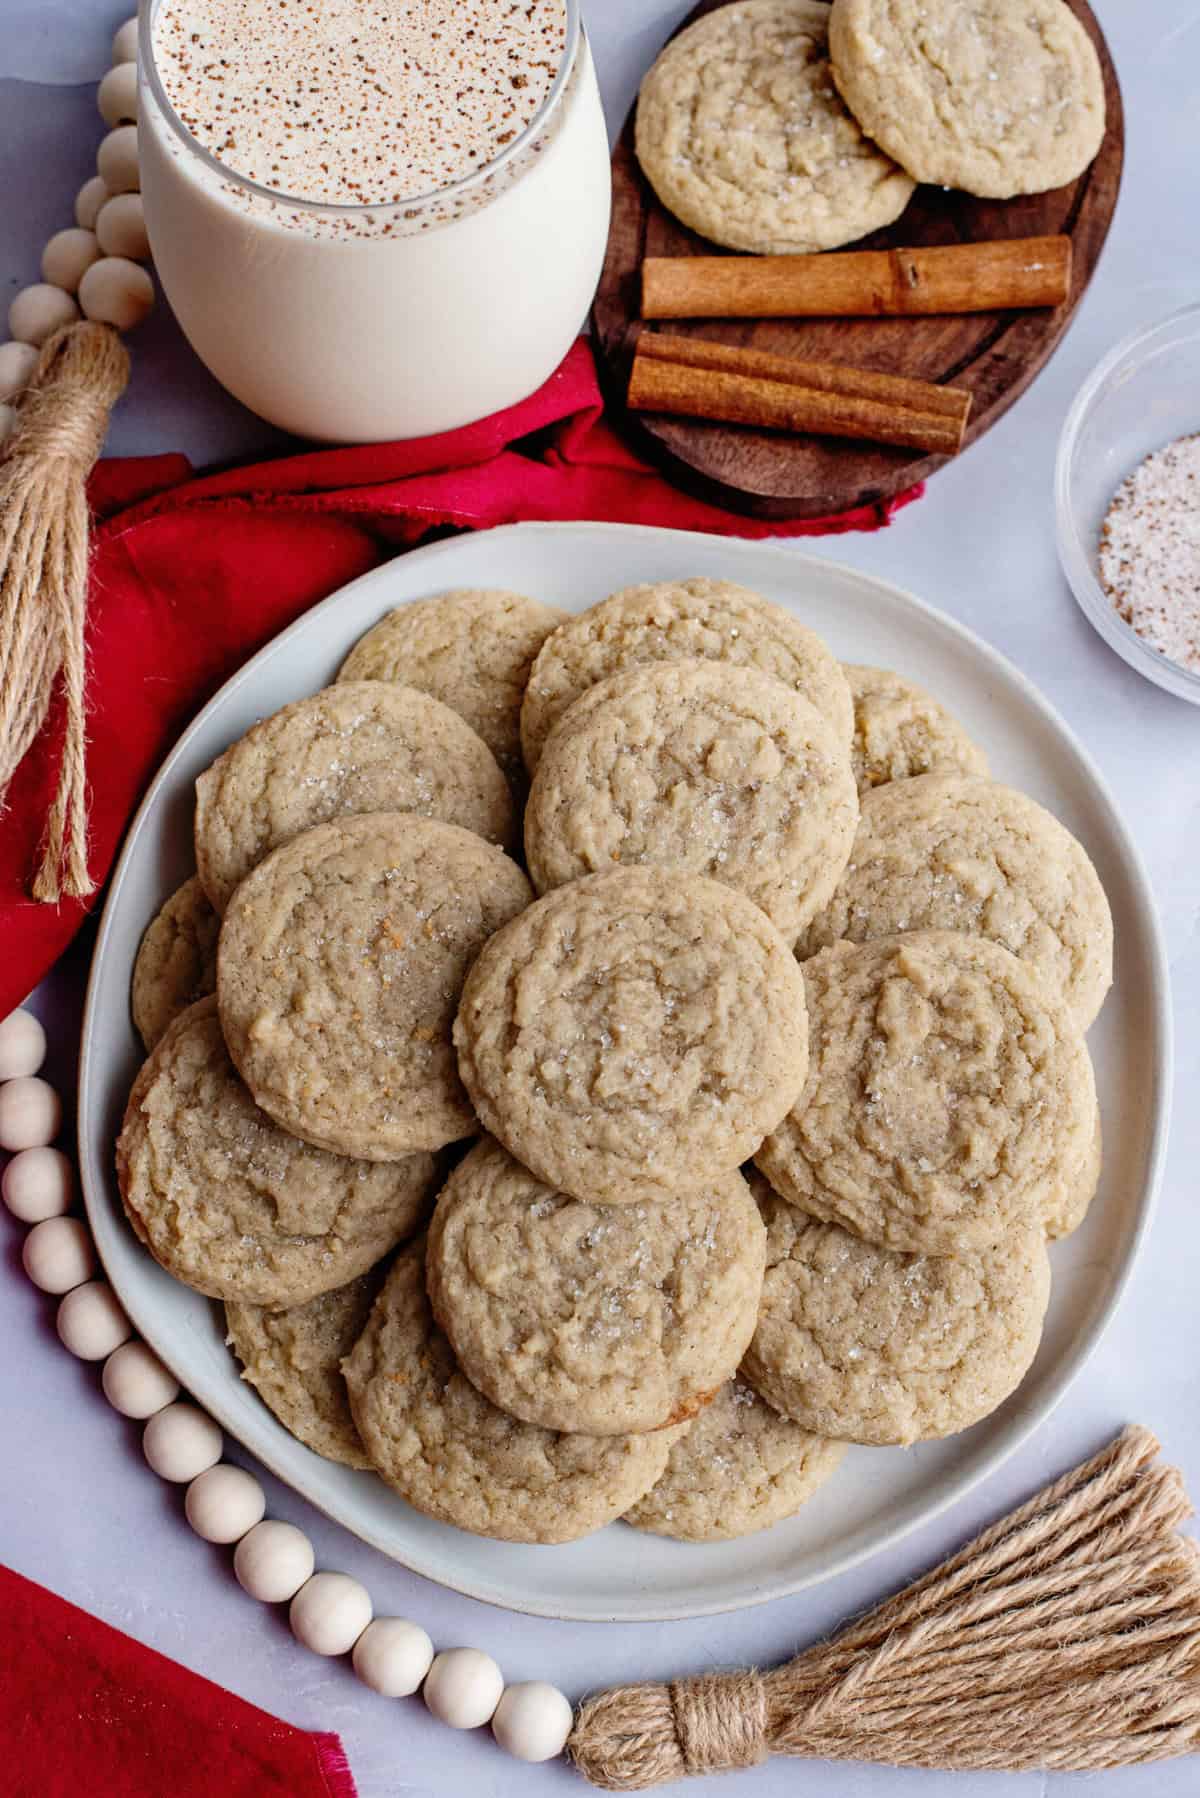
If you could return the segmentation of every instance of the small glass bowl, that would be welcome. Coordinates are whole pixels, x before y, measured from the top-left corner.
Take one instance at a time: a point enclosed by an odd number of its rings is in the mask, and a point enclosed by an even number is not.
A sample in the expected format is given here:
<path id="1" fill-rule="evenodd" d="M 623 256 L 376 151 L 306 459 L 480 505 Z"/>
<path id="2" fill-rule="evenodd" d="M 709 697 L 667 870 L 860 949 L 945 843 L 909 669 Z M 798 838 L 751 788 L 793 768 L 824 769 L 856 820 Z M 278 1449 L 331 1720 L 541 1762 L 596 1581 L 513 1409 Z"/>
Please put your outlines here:
<path id="1" fill-rule="evenodd" d="M 1148 453 L 1180 437 L 1200 432 L 1200 305 L 1191 305 L 1122 341 L 1103 358 L 1083 384 L 1067 416 L 1059 442 L 1055 475 L 1055 503 L 1058 552 L 1063 571 L 1086 618 L 1117 654 L 1150 681 L 1193 704 L 1200 705 L 1200 676 L 1154 649 L 1121 618 L 1097 578 L 1101 525 L 1116 489 Z"/>

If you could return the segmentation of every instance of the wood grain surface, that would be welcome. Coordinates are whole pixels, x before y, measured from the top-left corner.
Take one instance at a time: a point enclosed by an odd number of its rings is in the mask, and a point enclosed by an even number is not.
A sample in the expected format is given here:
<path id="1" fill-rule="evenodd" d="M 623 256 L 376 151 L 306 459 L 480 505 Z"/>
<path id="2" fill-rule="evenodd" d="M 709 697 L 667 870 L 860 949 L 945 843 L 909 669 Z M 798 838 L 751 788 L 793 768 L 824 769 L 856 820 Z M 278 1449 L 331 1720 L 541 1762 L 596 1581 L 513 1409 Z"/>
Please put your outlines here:
<path id="1" fill-rule="evenodd" d="M 640 172 L 633 149 L 634 113 L 627 120 L 613 154 L 613 213 L 608 250 L 593 313 L 594 340 L 607 399 L 633 444 L 681 486 L 730 509 L 766 518 L 815 517 L 885 501 L 933 474 L 947 459 L 941 455 L 652 414 L 631 415 L 623 404 L 636 343 L 641 331 L 665 331 L 968 388 L 974 396 L 964 449 L 978 438 L 1016 401 L 1054 352 L 1096 267 L 1116 203 L 1123 161 L 1124 127 L 1119 86 L 1102 32 L 1086 0 L 1066 0 L 1096 43 L 1103 73 L 1107 110 L 1107 133 L 1095 162 L 1076 182 L 1044 194 L 990 202 L 958 192 L 920 186 L 899 220 L 853 247 L 876 248 L 971 242 L 1063 232 L 1074 242 L 1071 290 L 1065 304 L 1052 310 L 907 318 L 642 321 L 639 315 L 639 271 L 644 256 L 714 255 L 714 245 L 690 231 L 662 207 Z M 703 0 L 684 23 L 715 9 L 722 0 Z"/>

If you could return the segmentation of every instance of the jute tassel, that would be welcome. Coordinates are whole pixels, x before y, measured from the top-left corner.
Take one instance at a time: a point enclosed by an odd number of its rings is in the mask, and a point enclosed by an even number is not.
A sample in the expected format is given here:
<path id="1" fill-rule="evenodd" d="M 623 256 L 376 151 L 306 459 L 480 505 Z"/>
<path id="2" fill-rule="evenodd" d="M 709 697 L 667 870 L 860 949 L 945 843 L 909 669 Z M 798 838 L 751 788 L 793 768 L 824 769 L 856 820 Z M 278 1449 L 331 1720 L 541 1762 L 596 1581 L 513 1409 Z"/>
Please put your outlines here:
<path id="1" fill-rule="evenodd" d="M 1200 1747 L 1200 1556 L 1195 1543 L 1176 1534 L 1191 1508 L 1178 1471 L 1153 1464 L 1159 1445 L 1147 1431 L 1136 1427 L 974 1539 L 963 1551 L 835 1637 L 766 1675 L 750 1671 L 612 1689 L 583 1703 L 567 1749 L 586 1779 L 608 1790 L 639 1790 L 683 1777 L 751 1766 L 775 1754 L 947 1769 L 1096 1770 L 1184 1755 Z"/>
<path id="2" fill-rule="evenodd" d="M 85 654 L 89 520 L 84 484 L 103 447 L 111 410 L 129 380 L 129 359 L 113 329 L 84 321 L 55 334 L 45 345 L 30 386 L 21 399 L 16 429 L 0 457 L 0 808 L 10 779 L 46 719 L 57 674 L 62 673 L 66 715 L 65 734 L 56 793 L 48 815 L 43 858 L 32 887 L 34 898 L 51 902 L 93 891 L 87 865 Z"/>

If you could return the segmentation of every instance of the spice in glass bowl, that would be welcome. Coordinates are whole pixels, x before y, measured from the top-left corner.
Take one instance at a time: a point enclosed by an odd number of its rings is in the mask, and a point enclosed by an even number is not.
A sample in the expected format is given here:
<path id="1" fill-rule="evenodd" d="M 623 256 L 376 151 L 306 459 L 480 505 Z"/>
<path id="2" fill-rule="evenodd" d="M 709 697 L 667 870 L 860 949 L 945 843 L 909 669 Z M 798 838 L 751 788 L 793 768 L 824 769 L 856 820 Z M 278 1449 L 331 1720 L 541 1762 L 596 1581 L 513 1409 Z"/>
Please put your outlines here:
<path id="1" fill-rule="evenodd" d="M 1146 456 L 1118 488 L 1111 501 L 1100 533 L 1099 580 L 1119 616 L 1149 645 L 1178 664 L 1200 674 L 1200 432 L 1178 438 Z"/>

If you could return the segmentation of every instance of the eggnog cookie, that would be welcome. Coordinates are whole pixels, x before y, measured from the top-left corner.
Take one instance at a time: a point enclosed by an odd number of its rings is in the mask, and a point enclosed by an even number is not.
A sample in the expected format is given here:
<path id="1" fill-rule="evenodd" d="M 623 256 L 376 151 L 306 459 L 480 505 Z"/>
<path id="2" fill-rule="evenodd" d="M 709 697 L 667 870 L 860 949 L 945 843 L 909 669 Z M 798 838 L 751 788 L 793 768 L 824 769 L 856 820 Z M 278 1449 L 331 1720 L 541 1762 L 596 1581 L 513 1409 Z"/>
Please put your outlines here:
<path id="1" fill-rule="evenodd" d="M 148 1051 L 153 1048 L 171 1022 L 196 1001 L 215 992 L 217 941 L 220 921 L 210 904 L 197 877 L 193 876 L 172 894 L 145 931 L 134 966 L 131 994 L 132 1018 Z"/>
<path id="2" fill-rule="evenodd" d="M 993 1411 L 1018 1385 L 1036 1354 L 1050 1290 L 1050 1266 L 1039 1230 L 1016 1231 L 986 1253 L 953 1258 L 893 1253 L 867 1244 L 834 1224 L 815 1222 L 771 1194 L 761 1199 L 768 1232 L 767 1269 L 758 1326 L 743 1366 L 744 1376 L 771 1404 L 817 1435 L 870 1444 L 902 1444 L 956 1433 Z"/>
<path id="3" fill-rule="evenodd" d="M 704 1189 L 723 1170 L 736 1169 L 785 1115 L 803 1086 L 808 1056 L 803 978 L 787 946 L 761 911 L 738 892 L 700 877 L 642 868 L 591 876 L 555 891 L 518 916 L 486 945 L 468 976 L 453 1032 L 462 1079 L 483 1125 L 546 1184 L 593 1204 L 632 1204 Z"/>
<path id="4" fill-rule="evenodd" d="M 433 695 L 461 715 L 486 744 L 509 779 L 523 775 L 520 741 L 520 710 L 532 663 L 548 634 L 568 616 L 565 612 L 513 592 L 496 589 L 460 589 L 406 604 L 388 615 L 358 642 L 339 672 L 338 682 L 366 680 L 399 681 Z"/>
<path id="5" fill-rule="evenodd" d="M 465 973 L 485 941 L 533 897 L 524 875 L 500 850 L 456 826 L 394 812 L 349 817 L 318 826 L 268 856 L 238 888 L 223 921 L 217 979 L 221 1020 L 232 1057 L 257 1102 L 286 1129 L 321 1147 L 378 1162 L 437 1147 L 474 1131 L 474 1117 L 457 1075 L 450 1032 Z"/>
<path id="6" fill-rule="evenodd" d="M 414 813 L 456 824 L 498 844 L 511 846 L 515 822 L 510 789 L 490 751 L 456 712 L 415 688 L 364 680 L 328 688 L 270 715 L 227 750 L 196 782 L 195 840 L 199 876 L 211 903 L 223 914 L 237 885 L 269 852 L 326 820 L 356 814 L 386 812 Z"/>
<path id="7" fill-rule="evenodd" d="M 730 1172 L 666 1205 L 595 1206 L 543 1186 L 498 1143 L 485 1138 L 457 1168 L 440 1195 L 428 1238 L 427 1281 L 433 1311 L 471 1383 L 511 1415 L 547 1428 L 605 1435 L 653 1430 L 692 1417 L 735 1370 L 754 1330 L 762 1276 L 764 1235 L 753 1199 L 740 1173 Z"/>
<path id="8" fill-rule="evenodd" d="M 1094 1089 L 1086 1048 L 1065 1012 L 1016 958 L 986 939 L 949 932 L 921 932 L 860 946 L 839 944 L 803 964 L 812 1048 L 807 1082 L 790 1114 L 760 1149 L 756 1161 L 775 1190 L 810 1215 L 838 1222 L 879 1247 L 939 1255 L 963 1255 L 1034 1226 L 1049 1190 L 1062 1170 L 1081 1167 L 1094 1126 Z"/>
<path id="9" fill-rule="evenodd" d="M 625 1521 L 642 1530 L 688 1541 L 723 1540 L 751 1534 L 795 1514 L 834 1471 L 845 1453 L 844 1444 L 816 1437 L 766 1403 L 742 1377 L 729 1380 L 671 1448 L 666 1469 L 650 1492 L 626 1513 Z"/>
<path id="10" fill-rule="evenodd" d="M 665 1467 L 674 1432 L 599 1437 L 541 1429 L 510 1417 L 477 1391 L 457 1366 L 449 1343 L 434 1321 L 425 1289 L 422 1242 L 401 1252 L 362 1334 L 343 1366 L 354 1422 L 378 1472 L 407 1502 L 426 1514 L 476 1534 L 517 1542 L 556 1543 L 581 1537 L 617 1518 L 652 1486 Z"/>
<path id="11" fill-rule="evenodd" d="M 846 103 L 869 137 L 918 181 L 997 199 L 1045 191 L 1073 181 L 1088 167 L 1100 148 L 1105 128 L 1104 85 L 1097 53 L 1084 28 L 1062 0 L 971 0 L 958 4 L 930 4 L 923 0 L 834 0 L 828 29 L 833 76 Z"/>
<path id="12" fill-rule="evenodd" d="M 227 1341 L 243 1365 L 243 1378 L 253 1385 L 269 1408 L 291 1433 L 320 1456 L 357 1469 L 372 1466 L 355 1428 L 340 1364 L 364 1330 L 374 1301 L 382 1287 L 386 1270 L 382 1264 L 348 1284 L 286 1311 L 273 1311 L 247 1304 L 226 1303 Z"/>
<path id="13" fill-rule="evenodd" d="M 958 930 L 991 938 L 1025 961 L 1064 1002 L 1081 1029 L 1093 1023 L 1112 979 L 1113 929 L 1107 898 L 1085 850 L 1058 820 L 1029 797 L 997 783 L 965 776 L 930 774 L 884 786 L 862 797 L 861 823 L 848 865 L 831 902 L 807 930 L 798 952 L 804 956 L 841 939 L 861 942 L 910 930 Z"/>
<path id="14" fill-rule="evenodd" d="M 274 1308 L 299 1305 L 356 1279 L 419 1225 L 435 1189 L 434 1157 L 419 1153 L 385 1166 L 351 1160 L 311 1147 L 283 1130 L 255 1105 L 226 1053 L 215 1000 L 208 997 L 181 1015 L 165 1032 L 134 1082 L 115 1154 L 124 1208 L 136 1233 L 168 1272 L 207 1296 Z"/>
<path id="15" fill-rule="evenodd" d="M 884 784 L 933 772 L 957 773 L 987 777 L 987 759 L 955 718 L 938 701 L 914 683 L 889 670 L 860 665 L 842 665 L 854 703 L 854 732 L 851 747 L 851 765 L 860 794 Z"/>
<path id="16" fill-rule="evenodd" d="M 915 182 L 867 139 L 836 91 L 829 66 L 828 32 L 830 7 L 819 0 L 741 0 L 706 14 L 669 42 L 641 84 L 636 123 L 636 150 L 640 166 L 664 205 L 693 230 L 718 243 L 746 251 L 781 253 L 817 251 L 849 243 L 895 220 L 908 204 Z"/>
<path id="17" fill-rule="evenodd" d="M 849 690 L 838 663 L 820 639 L 782 608 L 747 589 L 726 581 L 695 578 L 635 586 L 619 591 L 586 612 L 571 618 L 548 637 L 531 670 L 521 716 L 521 738 L 527 768 L 533 773 L 550 732 L 575 700 L 599 681 L 644 664 L 703 659 L 756 667 L 797 691 L 829 719 L 842 741 L 850 741 L 853 713 Z"/>
<path id="18" fill-rule="evenodd" d="M 857 794 L 844 743 L 809 701 L 759 669 L 700 660 L 647 666 L 619 673 L 588 690 L 560 721 L 541 756 L 525 817 L 526 861 L 539 893 L 615 864 L 668 866 L 717 879 L 752 898 L 791 942 L 832 895 L 850 854 L 858 818 Z"/>

